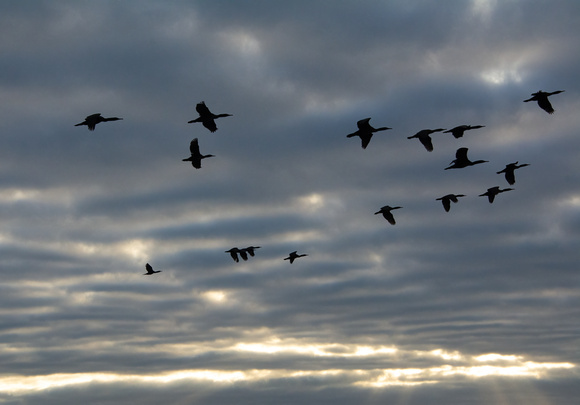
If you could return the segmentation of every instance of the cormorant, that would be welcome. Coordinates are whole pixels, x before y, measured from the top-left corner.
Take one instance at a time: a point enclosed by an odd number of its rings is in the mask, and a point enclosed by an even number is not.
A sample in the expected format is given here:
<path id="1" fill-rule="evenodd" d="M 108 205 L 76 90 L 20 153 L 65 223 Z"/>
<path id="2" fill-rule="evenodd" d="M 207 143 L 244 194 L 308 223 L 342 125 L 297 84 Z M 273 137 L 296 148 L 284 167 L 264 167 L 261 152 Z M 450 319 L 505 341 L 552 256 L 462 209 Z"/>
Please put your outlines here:
<path id="1" fill-rule="evenodd" d="M 101 113 L 96 113 L 86 117 L 84 122 L 79 123 L 74 125 L 74 126 L 78 126 L 87 125 L 89 130 L 92 131 L 94 130 L 96 125 L 101 122 L 105 122 L 112 121 L 121 120 L 124 118 L 112 117 L 106 118 L 101 116 Z"/>
<path id="2" fill-rule="evenodd" d="M 519 168 L 527 166 L 530 164 L 526 164 L 518 165 L 518 161 L 517 161 L 513 163 L 507 164 L 505 168 L 500 171 L 497 172 L 497 174 L 505 173 L 505 177 L 508 183 L 509 184 L 511 185 L 515 184 L 515 176 L 514 171 Z"/>
<path id="3" fill-rule="evenodd" d="M 157 271 L 153 270 L 152 266 L 148 263 L 146 263 L 145 267 L 147 271 L 148 272 L 143 274 L 146 275 L 152 275 L 156 273 L 160 273 L 162 271 Z"/>
<path id="4" fill-rule="evenodd" d="M 383 206 L 379 211 L 375 212 L 375 215 L 380 214 L 384 215 L 383 216 L 390 224 L 395 225 L 396 223 L 394 217 L 391 212 L 393 210 L 403 208 L 398 206 L 394 207 L 391 207 L 387 205 L 388 206 Z"/>
<path id="5" fill-rule="evenodd" d="M 448 212 L 450 209 L 451 202 L 457 203 L 458 201 L 458 197 L 463 197 L 466 195 L 458 194 L 448 194 L 444 196 L 436 199 L 441 201 L 446 212 Z"/>
<path id="6" fill-rule="evenodd" d="M 211 157 L 215 157 L 215 155 L 207 154 L 209 155 L 201 155 L 199 147 L 198 140 L 199 139 L 195 138 L 190 142 L 190 148 L 191 156 L 188 158 L 182 159 L 182 161 L 191 161 L 193 167 L 197 169 L 201 168 L 201 160 L 205 158 Z"/>
<path id="7" fill-rule="evenodd" d="M 370 118 L 366 118 L 358 121 L 357 124 L 358 130 L 355 132 L 347 135 L 347 139 L 355 136 L 359 136 L 361 140 L 362 148 L 366 149 L 372 137 L 374 132 L 382 131 L 391 129 L 393 128 L 386 127 L 374 128 L 369 124 Z"/>
<path id="8" fill-rule="evenodd" d="M 482 128 L 486 126 L 481 125 L 477 125 L 473 126 L 469 125 L 461 125 L 448 130 L 444 131 L 444 133 L 451 133 L 455 138 L 459 138 L 463 137 L 465 131 L 469 130 Z"/>
<path id="9" fill-rule="evenodd" d="M 417 138 L 429 152 L 433 151 L 433 147 L 432 140 L 430 136 L 431 133 L 443 131 L 446 129 L 438 128 L 440 129 L 425 129 L 418 132 L 415 135 L 407 137 L 408 139 Z"/>
<path id="10" fill-rule="evenodd" d="M 486 192 L 478 196 L 486 196 L 488 197 L 489 203 L 493 203 L 495 196 L 500 193 L 508 191 L 515 190 L 512 188 L 500 189 L 499 185 L 494 187 L 488 188 Z"/>
<path id="11" fill-rule="evenodd" d="M 292 251 L 294 252 L 289 253 L 289 256 L 283 260 L 289 260 L 291 265 L 293 263 L 295 259 L 302 257 L 309 256 L 306 254 L 297 254 L 297 251 Z"/>
<path id="12" fill-rule="evenodd" d="M 549 96 L 557 94 L 564 92 L 565 91 L 557 91 L 549 93 L 550 92 L 544 92 L 540 90 L 540 91 L 530 94 L 533 96 L 523 102 L 537 101 L 538 106 L 550 114 L 554 114 L 554 110 L 548 99 Z"/>
<path id="13" fill-rule="evenodd" d="M 202 101 L 196 105 L 196 110 L 200 116 L 194 120 L 188 121 L 188 123 L 194 123 L 201 122 L 203 125 L 205 127 L 213 133 L 218 129 L 214 120 L 218 118 L 232 116 L 232 114 L 214 114 L 209 110 L 204 101 Z"/>
<path id="14" fill-rule="evenodd" d="M 456 169 L 474 165 L 487 162 L 489 161 L 484 160 L 478 160 L 473 162 L 468 159 L 467 154 L 468 148 L 463 147 L 456 150 L 456 159 L 451 162 L 449 167 L 445 168 L 445 170 L 450 169 Z"/>

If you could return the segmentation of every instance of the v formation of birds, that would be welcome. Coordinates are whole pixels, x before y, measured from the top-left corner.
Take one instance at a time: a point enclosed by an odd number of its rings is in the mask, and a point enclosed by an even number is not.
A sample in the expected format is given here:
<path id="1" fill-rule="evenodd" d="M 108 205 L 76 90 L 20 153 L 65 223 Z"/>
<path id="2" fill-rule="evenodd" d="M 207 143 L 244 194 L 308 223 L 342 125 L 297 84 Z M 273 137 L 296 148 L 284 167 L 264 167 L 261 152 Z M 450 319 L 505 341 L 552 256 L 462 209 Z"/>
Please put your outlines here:
<path id="1" fill-rule="evenodd" d="M 418 139 L 429 153 L 434 150 L 431 134 L 439 132 L 452 134 L 456 139 L 462 138 L 466 131 L 483 128 L 483 125 L 460 125 L 450 129 L 441 128 L 421 130 L 406 139 Z M 195 106 L 199 117 L 193 120 L 188 121 L 188 123 L 200 123 L 212 133 L 217 131 L 216 119 L 233 116 L 227 113 L 217 114 L 212 113 L 203 100 Z M 357 122 L 358 131 L 348 134 L 346 138 L 360 137 L 362 149 L 366 149 L 375 133 L 393 129 L 385 126 L 376 128 L 370 125 L 371 118 L 365 118 Z M 463 168 L 489 162 L 485 160 L 470 160 L 467 155 L 468 148 L 461 147 L 456 150 L 455 159 L 443 170 Z M 536 101 L 539 107 L 549 114 L 554 114 L 554 109 L 547 97 L 562 93 L 563 90 L 551 92 L 539 91 L 531 94 L 531 98 L 522 101 L 527 102 Z M 190 143 L 190 156 L 181 160 L 190 162 L 194 168 L 200 169 L 202 159 L 216 156 L 211 154 L 201 155 L 198 138 L 194 138 Z M 255 257 L 255 250 L 261 248 L 258 246 L 251 246 L 244 248 L 234 247 L 226 251 L 235 262 L 246 261 L 251 257 Z M 116 121 L 124 119 L 117 117 L 103 117 L 99 112 L 86 117 L 84 121 L 74 125 L 79 126 L 86 125 L 90 131 L 94 131 L 97 124 L 104 122 Z M 509 186 L 515 184 L 515 170 L 530 165 L 526 163 L 521 164 L 517 161 L 512 163 L 506 164 L 505 168 L 495 173 L 504 175 Z M 392 211 L 404 207 L 385 205 L 378 210 L 374 215 L 381 214 L 388 223 L 395 226 L 396 222 Z M 497 195 L 501 193 L 514 190 L 513 188 L 502 188 L 494 185 L 478 196 L 488 198 L 489 203 L 493 203 Z M 451 202 L 457 203 L 464 194 L 447 194 L 434 200 L 441 201 L 445 212 L 450 211 Z M 291 264 L 297 259 L 308 255 L 292 251 L 285 259 Z M 146 263 L 145 267 L 147 272 L 143 275 L 152 275 L 162 272 L 154 270 L 150 264 Z"/>

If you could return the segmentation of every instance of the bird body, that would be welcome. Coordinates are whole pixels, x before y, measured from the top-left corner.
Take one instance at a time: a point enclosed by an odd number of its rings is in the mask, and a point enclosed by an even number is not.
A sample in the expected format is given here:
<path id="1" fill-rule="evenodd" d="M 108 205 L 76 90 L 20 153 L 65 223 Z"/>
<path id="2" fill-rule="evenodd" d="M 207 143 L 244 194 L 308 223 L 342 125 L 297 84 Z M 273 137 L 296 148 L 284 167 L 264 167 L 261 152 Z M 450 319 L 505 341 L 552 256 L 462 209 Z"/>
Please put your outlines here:
<path id="1" fill-rule="evenodd" d="M 415 135 L 407 137 L 407 139 L 418 138 L 427 151 L 431 152 L 433 149 L 432 138 L 431 140 L 430 134 L 437 132 L 443 131 L 446 129 L 440 128 L 438 129 L 425 129 L 418 132 Z"/>
<path id="2" fill-rule="evenodd" d="M 469 125 L 460 125 L 448 130 L 444 131 L 444 133 L 451 133 L 456 139 L 463 137 L 465 131 L 469 130 L 482 128 L 486 126 L 481 125 L 477 125 L 473 126 Z"/>
<path id="3" fill-rule="evenodd" d="M 458 194 L 448 194 L 444 196 L 436 199 L 442 201 L 443 206 L 446 212 L 450 211 L 451 202 L 456 203 L 458 202 L 458 197 L 463 197 L 466 195 Z"/>
<path id="4" fill-rule="evenodd" d="M 204 100 L 196 105 L 196 110 L 200 116 L 195 119 L 187 122 L 190 123 L 194 123 L 201 122 L 204 127 L 205 127 L 213 133 L 213 132 L 217 131 L 217 126 L 215 122 L 215 118 L 216 119 L 224 117 L 232 116 L 232 114 L 213 114 L 206 105 Z"/>
<path id="5" fill-rule="evenodd" d="M 302 257 L 309 256 L 306 254 L 297 254 L 297 251 L 292 251 L 294 252 L 289 253 L 289 256 L 283 260 L 289 260 L 290 264 L 292 264 L 293 263 L 295 259 Z"/>
<path id="6" fill-rule="evenodd" d="M 87 125 L 87 126 L 90 131 L 94 131 L 95 127 L 98 123 L 111 121 L 122 120 L 122 118 L 114 117 L 107 117 L 109 118 L 102 117 L 101 113 L 96 113 L 85 117 L 84 121 L 80 123 L 74 125 L 74 126 L 78 126 Z"/>
<path id="7" fill-rule="evenodd" d="M 472 166 L 477 164 L 489 162 L 485 160 L 481 160 L 473 161 L 469 160 L 467 156 L 468 148 L 463 147 L 456 150 L 456 159 L 451 162 L 449 167 L 445 168 L 444 170 L 450 169 L 454 169 L 463 168 L 468 166 Z"/>
<path id="8" fill-rule="evenodd" d="M 250 246 L 243 249 L 242 250 L 248 253 L 250 256 L 254 257 L 255 255 L 255 249 L 259 249 L 261 247 L 257 246 Z"/>
<path id="9" fill-rule="evenodd" d="M 546 92 L 540 91 L 530 94 L 533 96 L 523 102 L 537 101 L 538 106 L 548 113 L 553 115 L 554 110 L 548 98 L 549 96 L 557 94 L 564 92 L 565 91 Z"/>
<path id="10" fill-rule="evenodd" d="M 396 222 L 392 213 L 390 212 L 393 210 L 403 208 L 398 206 L 394 207 L 391 207 L 387 205 L 388 206 L 383 206 L 379 211 L 375 212 L 375 215 L 380 214 L 382 214 L 385 219 L 392 225 L 396 225 Z"/>
<path id="11" fill-rule="evenodd" d="M 524 164 L 518 165 L 518 161 L 516 161 L 516 162 L 508 164 L 507 164 L 505 168 L 500 171 L 497 172 L 497 174 L 505 173 L 505 177 L 507 182 L 511 185 L 515 184 L 515 175 L 514 171 L 519 168 L 527 166 L 529 166 L 529 164 Z"/>
<path id="12" fill-rule="evenodd" d="M 205 158 L 211 157 L 215 157 L 215 155 L 207 154 L 209 155 L 201 155 L 198 140 L 199 139 L 195 138 L 190 142 L 190 150 L 191 156 L 188 158 L 182 159 L 182 161 L 191 161 L 193 167 L 197 169 L 201 168 L 201 160 Z"/>
<path id="13" fill-rule="evenodd" d="M 496 195 L 503 192 L 514 190 L 513 188 L 500 189 L 499 185 L 494 187 L 488 188 L 486 192 L 478 196 L 487 196 L 488 198 L 489 203 L 493 203 L 494 200 Z"/>
<path id="14" fill-rule="evenodd" d="M 156 273 L 160 273 L 162 271 L 157 271 L 153 270 L 152 266 L 148 263 L 147 262 L 145 266 L 147 273 L 142 274 L 145 275 L 152 275 Z"/>
<path id="15" fill-rule="evenodd" d="M 388 130 L 393 128 L 385 127 L 375 128 L 371 126 L 369 122 L 371 118 L 366 118 L 358 121 L 357 124 L 358 129 L 357 131 L 347 135 L 347 139 L 355 136 L 359 136 L 361 140 L 362 149 L 366 149 L 374 133 L 375 132 Z"/>

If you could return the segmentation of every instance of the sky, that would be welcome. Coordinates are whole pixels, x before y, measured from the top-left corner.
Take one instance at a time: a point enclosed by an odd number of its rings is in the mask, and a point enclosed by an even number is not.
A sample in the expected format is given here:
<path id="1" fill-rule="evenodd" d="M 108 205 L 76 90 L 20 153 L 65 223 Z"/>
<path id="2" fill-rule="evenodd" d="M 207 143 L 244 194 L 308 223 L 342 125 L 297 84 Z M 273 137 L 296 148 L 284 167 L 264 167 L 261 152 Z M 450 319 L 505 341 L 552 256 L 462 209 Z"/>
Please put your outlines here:
<path id="1" fill-rule="evenodd" d="M 580 248 L 580 52 L 580 2 L 569 0 L 224 1 L 220 0 L 31 1 L 0 2 L 0 405 L 129 404 L 360 404 L 573 405 L 580 396 Z M 484 125 L 457 139 L 443 131 L 432 134 L 434 150 L 429 153 L 417 139 L 406 139 L 423 129 L 452 128 L 461 124 Z M 213 113 L 233 114 L 217 120 L 214 134 L 197 122 L 196 104 L 203 100 Z M 365 150 L 357 137 L 347 138 L 367 116 L 372 126 L 393 128 L 376 133 Z M 549 97 L 556 112 L 550 115 L 526 99 L 539 90 L 565 92 Z M 468 147 L 470 159 L 489 162 L 455 170 L 445 170 L 460 147 Z M 184 161 L 195 137 L 207 158 L 199 169 Z M 124 120 L 100 123 L 93 132 L 78 124 L 93 112 Z M 225 250 L 259 245 L 254 257 L 235 263 Z M 515 161 L 530 165 L 517 170 L 513 187 L 497 172 Z M 451 193 L 466 195 L 446 213 L 438 197 Z M 375 213 L 384 205 L 397 206 L 394 226 Z M 481 194 L 492 186 L 515 189 L 498 195 L 492 205 Z M 284 259 L 292 251 L 307 255 L 291 263 Z M 144 276 L 146 262 L 162 273 Z"/>

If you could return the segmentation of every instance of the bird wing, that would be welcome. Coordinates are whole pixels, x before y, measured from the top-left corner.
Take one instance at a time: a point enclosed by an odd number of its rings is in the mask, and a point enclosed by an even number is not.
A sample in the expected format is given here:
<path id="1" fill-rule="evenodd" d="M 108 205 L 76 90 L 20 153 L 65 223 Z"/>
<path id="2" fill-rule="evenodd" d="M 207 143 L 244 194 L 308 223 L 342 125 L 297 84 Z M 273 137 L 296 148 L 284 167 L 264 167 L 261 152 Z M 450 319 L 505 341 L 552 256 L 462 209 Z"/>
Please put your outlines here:
<path id="1" fill-rule="evenodd" d="M 200 153 L 199 147 L 198 138 L 194 138 L 190 143 L 190 151 L 192 155 L 199 155 Z"/>
<path id="2" fill-rule="evenodd" d="M 360 130 L 366 131 L 371 129 L 370 124 L 369 122 L 371 118 L 370 117 L 368 118 L 362 119 L 357 122 L 357 126 L 359 129 Z"/>
<path id="3" fill-rule="evenodd" d="M 511 170 L 506 170 L 505 173 L 505 177 L 508 184 L 513 185 L 515 182 L 515 173 L 513 169 Z"/>
<path id="4" fill-rule="evenodd" d="M 361 141 L 361 145 L 363 149 L 367 149 L 366 148 L 369 144 L 373 135 L 370 131 L 369 133 L 361 133 L 359 134 Z"/>
<path id="5" fill-rule="evenodd" d="M 147 273 L 153 273 L 153 269 L 151 265 L 148 263 L 147 262 L 145 266 Z"/>
<path id="6" fill-rule="evenodd" d="M 215 122 L 212 118 L 207 118 L 202 121 L 202 125 L 213 133 L 217 131 L 217 126 Z"/>
<path id="7" fill-rule="evenodd" d="M 547 97 L 541 97 L 543 98 L 539 98 L 537 102 L 538 102 L 539 107 L 543 109 L 545 111 L 550 114 L 554 114 L 554 110 L 550 102 Z"/>
<path id="8" fill-rule="evenodd" d="M 465 160 L 467 159 L 467 156 L 468 148 L 464 147 L 457 149 L 456 154 L 456 159 Z"/>
<path id="9" fill-rule="evenodd" d="M 196 105 L 196 110 L 200 116 L 204 117 L 205 116 L 211 116 L 212 114 L 206 105 L 204 101 L 202 101 Z"/>
<path id="10" fill-rule="evenodd" d="M 419 139 L 423 145 L 429 152 L 433 151 L 433 146 L 431 137 L 428 135 L 424 135 L 419 137 Z"/>
<path id="11" fill-rule="evenodd" d="M 446 212 L 448 212 L 450 209 L 450 201 L 449 197 L 445 198 L 444 196 L 441 201 L 442 201 L 443 206 Z"/>
<path id="12" fill-rule="evenodd" d="M 383 211 L 383 216 L 390 224 L 395 225 L 396 223 L 396 222 L 393 215 L 390 211 Z"/>

